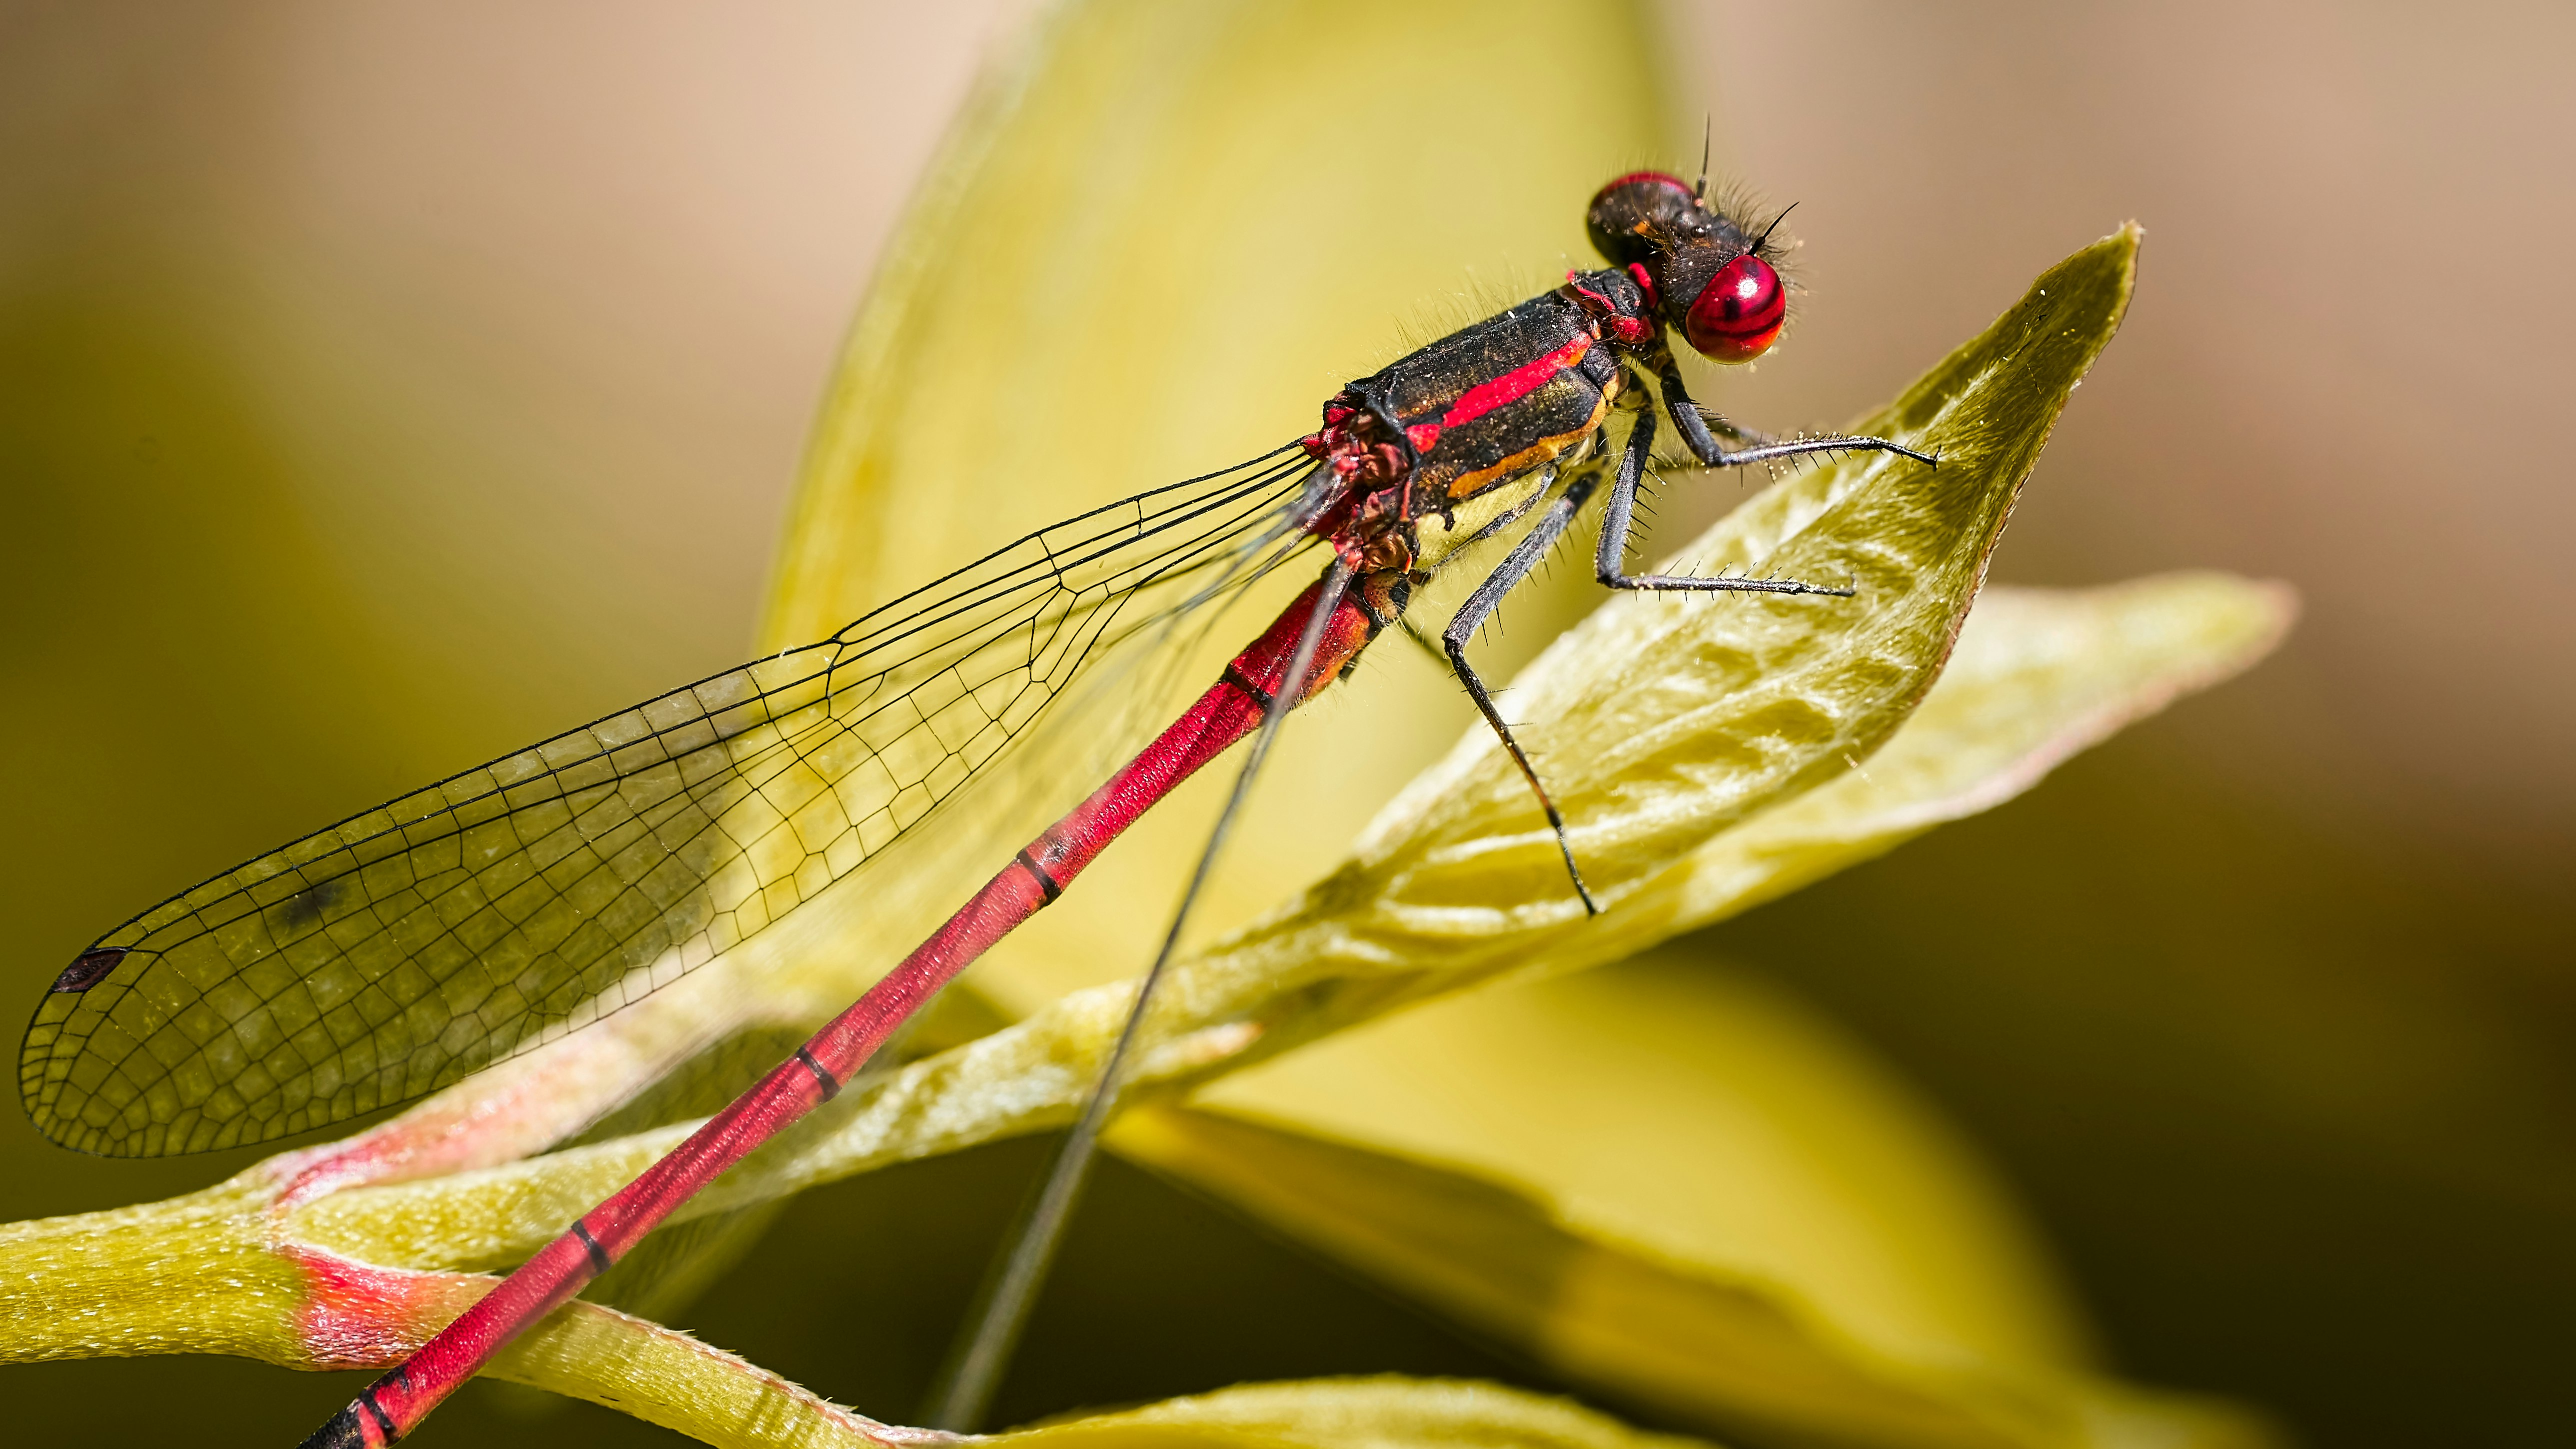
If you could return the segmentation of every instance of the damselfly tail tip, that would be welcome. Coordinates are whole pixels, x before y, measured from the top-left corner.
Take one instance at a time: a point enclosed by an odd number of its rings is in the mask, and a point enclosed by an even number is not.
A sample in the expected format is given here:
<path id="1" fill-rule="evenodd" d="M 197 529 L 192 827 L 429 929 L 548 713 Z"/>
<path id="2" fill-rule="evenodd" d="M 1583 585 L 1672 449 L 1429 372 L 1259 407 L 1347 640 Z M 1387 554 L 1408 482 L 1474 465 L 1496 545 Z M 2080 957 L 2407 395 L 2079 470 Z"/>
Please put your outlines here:
<path id="1" fill-rule="evenodd" d="M 331 1420 L 299 1444 L 298 1449 L 367 1449 L 367 1442 L 360 1416 L 360 1405 L 354 1401 L 335 1414 Z"/>

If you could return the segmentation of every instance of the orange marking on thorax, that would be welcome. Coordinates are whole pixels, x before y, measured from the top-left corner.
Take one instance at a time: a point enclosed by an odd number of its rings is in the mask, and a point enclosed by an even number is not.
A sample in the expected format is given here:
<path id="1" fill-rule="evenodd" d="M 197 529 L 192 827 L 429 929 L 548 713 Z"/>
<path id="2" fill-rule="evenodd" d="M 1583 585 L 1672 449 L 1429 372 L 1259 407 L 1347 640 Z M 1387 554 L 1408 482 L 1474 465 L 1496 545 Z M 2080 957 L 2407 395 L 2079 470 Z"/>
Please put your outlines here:
<path id="1" fill-rule="evenodd" d="M 1463 475 L 1452 482 L 1447 493 L 1453 502 L 1464 501 L 1485 489 L 1553 459 L 1600 427 L 1616 389 L 1615 385 L 1606 390 L 1583 425 L 1564 433 L 1541 439 L 1529 447 L 1488 467 Z"/>

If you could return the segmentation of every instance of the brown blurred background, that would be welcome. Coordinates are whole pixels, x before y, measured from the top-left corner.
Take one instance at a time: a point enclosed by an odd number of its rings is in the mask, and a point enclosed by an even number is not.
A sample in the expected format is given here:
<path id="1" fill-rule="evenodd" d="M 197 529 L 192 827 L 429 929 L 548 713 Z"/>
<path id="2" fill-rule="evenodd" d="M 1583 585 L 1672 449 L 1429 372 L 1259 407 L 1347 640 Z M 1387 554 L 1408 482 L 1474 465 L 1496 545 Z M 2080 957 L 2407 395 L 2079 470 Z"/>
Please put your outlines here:
<path id="1" fill-rule="evenodd" d="M 1709 935 L 1699 946 L 1833 1011 L 1954 1114 L 2031 1204 L 2126 1372 L 2267 1404 L 2317 1445 L 2528 1444 L 2576 1425 L 2576 944 L 2567 895 L 2576 846 L 2576 577 L 2562 560 L 2576 520 L 2560 438 L 2576 277 L 2559 254 L 2576 221 L 2576 18 L 2566 6 L 1877 4 L 1674 4 L 1667 61 L 1681 93 L 1714 117 L 1721 167 L 1797 210 L 1806 305 L 1793 339 L 1717 401 L 1764 426 L 1829 425 L 1884 397 L 2069 250 L 2131 216 L 2148 226 L 2146 271 L 2127 328 L 2073 405 L 1996 566 L 2000 579 L 2071 585 L 2199 564 L 2294 580 L 2310 609 L 2288 648 L 2254 675 L 2073 763 L 2033 796 Z M 822 379 L 884 233 L 1010 5 L 0 4 L 0 1001 L 27 1001 L 104 922 L 324 819 L 739 658 Z M 1525 1373 L 1139 1176 L 1108 1179 L 1003 1415 L 1325 1370 Z M 699 1318 L 708 1335 L 849 1401 L 917 1387 L 994 1224 L 907 1220 L 907 1188 L 1025 1172 L 1022 1145 L 814 1194 Z M 0 1371 L 0 1420 L 59 1444 L 126 1442 L 115 1406 L 201 1395 L 203 1422 L 261 1443 L 299 1435 L 350 1386 L 244 1364 L 169 1360 Z M 247 1156 L 119 1165 L 59 1154 L 0 1111 L 0 1215 L 99 1208 L 208 1182 Z M 796 1246 L 900 1229 L 925 1247 L 861 1325 Z M 483 1434 L 656 1442 L 621 1419 L 482 1395 Z M 1083 1357 L 1102 1314 L 1168 1341 L 1107 1370 Z M 1608 74 L 1551 78 L 1563 105 Z"/>

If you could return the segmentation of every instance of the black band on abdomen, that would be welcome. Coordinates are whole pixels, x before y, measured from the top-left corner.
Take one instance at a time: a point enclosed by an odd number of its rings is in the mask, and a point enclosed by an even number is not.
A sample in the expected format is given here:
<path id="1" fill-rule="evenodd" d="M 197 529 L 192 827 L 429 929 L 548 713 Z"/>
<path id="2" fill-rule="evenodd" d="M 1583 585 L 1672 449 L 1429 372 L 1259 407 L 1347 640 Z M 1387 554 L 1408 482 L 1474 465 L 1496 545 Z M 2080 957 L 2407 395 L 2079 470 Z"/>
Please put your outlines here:
<path id="1" fill-rule="evenodd" d="M 373 1385 L 360 1392 L 357 1403 L 364 1408 L 375 1421 L 387 1444 L 395 1442 L 399 1437 L 398 1427 L 393 1419 L 375 1400 Z"/>
<path id="2" fill-rule="evenodd" d="M 1274 695 L 1242 672 L 1236 665 L 1229 663 L 1221 677 L 1224 682 L 1231 685 L 1247 696 L 1266 715 L 1275 708 L 1276 700 Z"/>
<path id="3" fill-rule="evenodd" d="M 837 1095 L 843 1084 L 819 1062 L 806 1047 L 800 1045 L 794 1054 L 795 1059 L 805 1066 L 818 1085 L 823 1100 L 828 1101 Z"/>
<path id="4" fill-rule="evenodd" d="M 1039 885 L 1043 894 L 1045 904 L 1052 904 L 1061 895 L 1062 887 L 1027 850 L 1023 849 L 1016 856 L 1017 863 L 1025 869 Z"/>
<path id="5" fill-rule="evenodd" d="M 606 1273 L 613 1264 L 613 1260 L 606 1250 L 594 1237 L 583 1222 L 577 1219 L 571 1226 L 571 1230 L 582 1242 L 587 1252 L 595 1275 Z"/>

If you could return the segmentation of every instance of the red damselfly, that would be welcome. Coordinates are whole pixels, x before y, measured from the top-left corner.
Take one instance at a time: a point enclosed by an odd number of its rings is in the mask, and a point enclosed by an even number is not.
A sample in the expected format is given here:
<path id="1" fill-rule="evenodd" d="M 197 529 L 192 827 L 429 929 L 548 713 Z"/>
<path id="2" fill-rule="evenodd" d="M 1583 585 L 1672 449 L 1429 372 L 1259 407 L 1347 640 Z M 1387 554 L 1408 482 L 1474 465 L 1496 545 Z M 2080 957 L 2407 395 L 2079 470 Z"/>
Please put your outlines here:
<path id="1" fill-rule="evenodd" d="M 1563 817 L 1465 651 L 1468 641 L 1597 496 L 1604 495 L 1596 574 L 1611 589 L 1847 595 L 1826 582 L 1626 572 L 1633 513 L 1664 414 L 1697 467 L 1724 467 L 1851 448 L 1925 457 L 1884 439 L 1831 436 L 1775 441 L 1731 425 L 1690 399 L 1668 337 L 1718 362 L 1746 362 L 1769 348 L 1787 318 L 1770 229 L 1754 230 L 1678 177 L 1646 171 L 1616 178 L 1592 199 L 1587 227 L 1608 264 L 1416 351 L 1333 395 L 1317 433 L 1231 468 L 1139 495 L 1039 532 L 859 619 L 827 640 L 715 676 L 420 791 L 251 861 L 139 914 L 83 950 L 42 999 L 21 1050 L 22 1099 L 41 1131 L 64 1146 L 122 1156 L 188 1152 L 269 1140 L 412 1099 L 593 1022 L 715 959 L 857 874 L 952 802 L 1110 653 L 1166 647 L 1175 630 L 1310 549 L 1327 554 L 1324 569 L 1185 712 L 1079 805 L 1028 843 L 914 952 L 666 1158 L 585 1215 L 307 1442 L 381 1445 L 406 1433 L 516 1334 L 583 1289 L 706 1183 L 841 1088 L 944 983 L 1055 897 L 1120 834 L 1202 766 L 1250 735 L 1254 746 L 1108 1063 L 954 1365 L 937 1419 L 971 1426 L 988 1395 L 1072 1201 L 1152 991 L 1263 756 L 1285 715 L 1344 675 L 1432 578 L 1480 544 L 1536 515 L 1442 630 L 1439 647 L 1553 826 L 1571 892 L 1595 909 Z"/>

